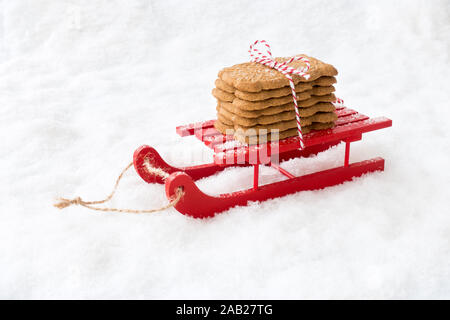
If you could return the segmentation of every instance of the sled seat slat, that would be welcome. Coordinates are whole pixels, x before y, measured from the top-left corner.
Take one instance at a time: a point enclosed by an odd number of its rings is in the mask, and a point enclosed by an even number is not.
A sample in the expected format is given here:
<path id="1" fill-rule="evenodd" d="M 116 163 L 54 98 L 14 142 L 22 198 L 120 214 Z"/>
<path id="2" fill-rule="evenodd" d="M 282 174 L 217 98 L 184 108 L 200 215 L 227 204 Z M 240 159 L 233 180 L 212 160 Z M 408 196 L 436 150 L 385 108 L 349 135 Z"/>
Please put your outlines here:
<path id="1" fill-rule="evenodd" d="M 231 136 L 226 139 L 204 139 L 205 136 L 216 136 L 223 135 L 214 128 L 214 120 L 210 120 L 208 121 L 193 123 L 176 127 L 177 134 L 183 137 L 194 135 L 200 140 L 208 143 L 208 145 L 213 144 L 213 145 L 217 144 L 216 140 L 227 141 L 233 138 Z M 345 107 L 339 107 L 335 109 L 338 117 L 344 117 L 352 114 L 356 114 L 356 111 Z"/>
<path id="2" fill-rule="evenodd" d="M 234 139 L 232 135 L 225 136 L 212 127 L 213 128 L 203 129 L 197 130 L 195 133 L 196 137 L 201 141 L 207 146 L 211 148 L 225 143 L 228 147 L 232 146 L 234 148 L 243 145 L 238 142 L 233 143 Z M 354 110 L 348 108 L 342 107 L 338 107 L 336 112 L 338 116 L 338 120 L 336 121 L 336 125 L 340 125 L 351 122 L 368 119 L 368 117 L 364 115 L 358 113 Z M 220 149 L 220 151 L 228 149 L 226 148 Z"/>
<path id="3" fill-rule="evenodd" d="M 354 110 L 348 108 L 342 107 L 337 112 L 338 118 L 335 123 L 335 128 L 349 123 L 365 120 L 370 118 L 367 116 L 359 113 Z M 215 152 L 221 152 L 240 147 L 247 147 L 239 142 L 233 143 L 229 140 L 233 140 L 233 137 L 231 136 L 226 139 L 221 138 L 220 136 L 216 136 L 216 138 L 207 145 L 210 147 L 214 147 Z M 304 138 L 307 139 L 310 134 L 305 134 Z M 288 138 L 281 141 L 296 138 L 297 137 Z"/>
<path id="4" fill-rule="evenodd" d="M 222 144 L 227 142 L 228 141 L 234 141 L 234 139 L 232 135 L 228 135 L 218 134 L 218 135 L 203 136 L 203 142 L 207 147 L 212 148 L 217 144 Z"/>
<path id="5" fill-rule="evenodd" d="M 335 111 L 338 117 L 344 117 L 350 115 L 358 113 L 355 110 L 343 107 L 344 108 L 336 109 L 336 111 Z"/>
<path id="6" fill-rule="evenodd" d="M 358 113 L 355 114 L 353 114 L 345 116 L 340 117 L 336 120 L 335 125 L 335 126 L 339 126 L 354 122 L 365 120 L 370 118 L 369 117 L 365 115 Z"/>
<path id="7" fill-rule="evenodd" d="M 201 134 L 202 136 L 202 138 L 211 136 L 215 136 L 222 135 L 218 130 L 213 127 L 212 128 L 204 129 L 203 130 Z"/>
<path id="8" fill-rule="evenodd" d="M 214 120 L 210 120 L 208 121 L 193 123 L 176 127 L 176 133 L 182 137 L 194 135 L 197 130 L 202 131 L 203 129 L 206 135 L 211 135 L 211 132 L 219 133 L 214 127 Z M 345 116 L 350 114 L 357 113 L 355 110 L 350 109 L 341 106 L 336 108 L 336 113 L 340 116 Z"/>
<path id="9" fill-rule="evenodd" d="M 193 135 L 198 130 L 206 129 L 210 128 L 214 128 L 214 124 L 215 120 L 208 120 L 210 121 L 199 122 L 180 126 L 176 127 L 176 133 L 182 137 Z"/>
<path id="10" fill-rule="evenodd" d="M 262 163 L 269 160 L 259 158 L 259 154 L 265 154 L 269 157 L 273 154 L 278 154 L 295 150 L 299 148 L 299 137 L 293 137 L 287 138 L 280 141 L 257 145 L 245 145 L 234 139 L 232 135 L 223 135 L 214 128 L 214 120 L 195 123 L 177 127 L 176 130 L 181 137 L 194 135 L 208 147 L 214 149 L 214 161 L 219 164 L 228 163 L 231 161 L 242 161 L 243 157 L 247 162 L 252 157 L 257 161 Z M 341 106 L 336 108 L 336 114 L 339 116 L 335 123 L 335 127 L 331 129 L 314 131 L 304 135 L 305 147 L 309 147 L 321 144 L 346 140 L 355 138 L 360 139 L 362 133 L 392 126 L 392 120 L 383 117 L 370 119 L 369 117 L 352 109 Z"/>
<path id="11" fill-rule="evenodd" d="M 217 150 L 215 147 L 214 160 L 215 163 L 220 164 L 244 161 L 249 162 L 258 162 L 263 163 L 269 160 L 270 156 L 273 155 L 291 151 L 299 148 L 299 137 L 291 137 L 277 142 L 273 142 L 265 144 L 247 146 L 231 147 L 224 150 Z M 364 133 L 392 126 L 392 120 L 382 117 L 369 119 L 343 124 L 331 129 L 316 131 L 304 135 L 305 148 L 334 141 L 341 141 L 349 138 L 353 138 L 359 136 Z"/>

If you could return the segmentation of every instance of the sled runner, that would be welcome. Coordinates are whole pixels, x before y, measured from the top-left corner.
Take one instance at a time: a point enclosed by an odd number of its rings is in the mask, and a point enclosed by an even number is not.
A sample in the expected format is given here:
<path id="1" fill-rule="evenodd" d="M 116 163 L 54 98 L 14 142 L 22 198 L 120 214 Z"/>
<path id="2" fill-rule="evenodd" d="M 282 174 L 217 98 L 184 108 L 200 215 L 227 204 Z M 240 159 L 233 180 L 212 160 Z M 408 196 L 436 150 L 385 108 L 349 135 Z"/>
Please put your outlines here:
<path id="1" fill-rule="evenodd" d="M 232 207 L 245 205 L 251 201 L 261 201 L 282 196 L 300 191 L 319 189 L 349 181 L 366 173 L 384 170 L 384 159 L 379 157 L 350 164 L 349 161 L 350 143 L 362 139 L 362 134 L 368 132 L 392 126 L 392 120 L 384 117 L 371 118 L 346 107 L 337 107 L 338 118 L 333 129 L 314 131 L 304 135 L 305 148 L 299 151 L 299 137 L 292 137 L 277 141 L 254 145 L 241 144 L 232 137 L 221 134 L 214 127 L 214 120 L 180 126 L 176 128 L 177 133 L 183 137 L 193 135 L 214 151 L 213 163 L 195 166 L 178 168 L 171 166 L 164 161 L 155 149 L 147 145 L 142 146 L 135 151 L 133 159 L 135 169 L 142 179 L 149 183 L 164 183 L 167 197 L 171 199 L 175 196 L 177 188 L 181 187 L 184 194 L 174 207 L 181 213 L 197 218 L 211 217 Z M 217 196 L 210 196 L 199 190 L 194 181 L 206 177 L 210 176 L 231 166 L 254 166 L 253 188 Z M 342 166 L 297 177 L 282 168 L 280 163 L 293 158 L 306 157 L 324 151 L 341 142 L 345 142 L 345 152 Z M 259 165 L 271 166 L 289 179 L 264 185 L 259 185 Z M 161 169 L 170 175 L 164 181 L 158 176 L 147 171 L 147 165 Z"/>

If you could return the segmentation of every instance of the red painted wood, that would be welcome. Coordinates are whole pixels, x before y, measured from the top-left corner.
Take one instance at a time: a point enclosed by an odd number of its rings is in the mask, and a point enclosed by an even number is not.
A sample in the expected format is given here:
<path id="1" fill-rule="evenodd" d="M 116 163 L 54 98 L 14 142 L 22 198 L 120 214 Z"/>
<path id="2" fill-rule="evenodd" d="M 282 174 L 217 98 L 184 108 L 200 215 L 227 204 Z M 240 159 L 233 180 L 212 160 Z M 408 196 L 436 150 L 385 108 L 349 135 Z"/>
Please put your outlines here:
<path id="1" fill-rule="evenodd" d="M 340 117 L 344 117 L 350 115 L 355 114 L 358 112 L 354 110 L 345 107 L 341 109 L 338 109 L 335 111 L 339 118 Z"/>
<path id="2" fill-rule="evenodd" d="M 274 163 L 270 163 L 270 166 L 277 170 L 284 175 L 289 178 L 295 178 L 295 176 L 290 173 L 286 170 L 282 168 L 278 165 Z"/>
<path id="3" fill-rule="evenodd" d="M 216 145 L 220 145 L 224 143 L 233 143 L 237 145 L 243 145 L 234 139 L 233 135 L 224 135 L 220 134 L 220 135 L 211 136 L 211 138 L 208 144 L 205 143 L 207 146 L 213 149 Z"/>
<path id="4" fill-rule="evenodd" d="M 346 108 L 342 107 L 338 113 L 338 119 L 335 124 L 336 124 L 335 128 L 343 125 L 351 123 L 370 119 L 366 115 L 360 114 L 353 110 Z M 236 146 L 247 147 L 234 140 L 232 136 L 230 136 L 225 139 L 224 140 L 223 136 L 218 135 L 214 137 L 217 141 L 217 143 L 212 143 L 208 146 L 214 146 L 215 152 L 220 152 L 232 149 L 236 149 L 239 147 L 232 147 L 233 143 L 222 144 L 228 140 L 235 141 Z M 306 140 L 309 134 L 305 134 L 304 137 Z M 288 138 L 281 141 L 287 140 L 292 138 Z"/>
<path id="5" fill-rule="evenodd" d="M 203 137 L 214 136 L 221 135 L 223 134 L 218 131 L 218 130 L 213 127 L 211 128 L 203 129 L 202 131 L 202 135 Z"/>
<path id="6" fill-rule="evenodd" d="M 232 166 L 251 166 L 246 163 L 241 164 L 219 165 L 214 163 L 180 168 L 174 167 L 166 163 L 155 149 L 149 146 L 145 145 L 138 148 L 134 153 L 133 159 L 135 170 L 142 179 L 148 183 L 157 183 L 162 184 L 164 183 L 162 179 L 149 173 L 145 168 L 144 162 L 147 158 L 151 166 L 163 169 L 166 172 L 170 174 L 179 171 L 187 173 L 195 180 L 210 176 L 225 169 L 226 168 Z M 300 157 L 307 157 L 326 150 L 335 144 L 324 144 L 304 149 L 303 151 L 295 150 L 281 154 L 278 159 L 274 157 L 273 161 L 280 161 L 280 162 Z"/>
<path id="7" fill-rule="evenodd" d="M 384 160 L 380 158 L 349 164 L 349 149 L 350 143 L 361 139 L 363 133 L 391 126 L 393 121 L 384 117 L 372 119 L 353 110 L 343 107 L 338 107 L 336 112 L 339 116 L 333 129 L 317 131 L 304 135 L 305 145 L 305 150 L 298 150 L 298 137 L 294 137 L 275 142 L 254 146 L 243 145 L 235 141 L 232 136 L 224 136 L 213 127 L 215 120 L 195 123 L 177 127 L 177 133 L 181 136 L 194 135 L 206 145 L 214 149 L 214 163 L 189 167 L 177 168 L 166 163 L 154 149 L 148 146 L 143 146 L 137 149 L 134 154 L 134 166 L 139 175 L 147 182 L 163 183 L 162 179 L 151 174 L 145 169 L 144 161 L 148 161 L 151 166 L 160 168 L 171 175 L 165 181 L 166 193 L 169 198 L 174 197 L 175 190 L 180 186 L 184 191 L 184 195 L 175 208 L 184 214 L 199 218 L 209 217 L 237 205 L 245 205 L 250 201 L 261 201 L 304 190 L 318 189 L 348 181 L 365 173 L 384 169 Z M 248 166 L 254 164 L 254 188 L 214 197 L 205 194 L 198 189 L 194 182 L 195 180 L 212 175 L 230 166 Z M 346 148 L 344 166 L 307 175 L 300 177 L 296 177 L 280 167 L 277 163 L 293 158 L 304 157 L 321 152 L 341 142 L 346 141 Z M 259 164 L 269 164 L 290 179 L 262 186 L 258 186 L 259 181 Z"/>
<path id="8" fill-rule="evenodd" d="M 216 150 L 223 150 L 230 149 L 229 145 L 234 144 L 238 146 L 242 146 L 242 144 L 235 140 L 233 136 L 231 135 L 226 136 L 217 131 L 215 128 L 210 128 L 205 130 L 201 134 L 201 131 L 198 131 L 198 135 L 196 135 L 199 140 L 203 141 L 205 145 Z M 335 123 L 336 126 L 340 126 L 346 124 L 369 119 L 369 117 L 365 115 L 357 113 L 354 110 L 348 109 L 341 113 L 342 114 Z M 228 146 L 221 146 L 222 144 L 228 142 Z"/>
<path id="9" fill-rule="evenodd" d="M 346 141 L 345 144 L 345 150 L 344 165 L 346 168 L 349 164 L 349 160 L 350 148 L 350 143 L 351 143 L 350 141 Z"/>
<path id="10" fill-rule="evenodd" d="M 356 136 L 365 133 L 393 126 L 392 125 L 392 120 L 384 117 L 379 117 L 356 122 L 350 123 L 333 128 L 335 129 L 327 130 L 315 131 L 308 134 L 308 139 L 304 143 L 308 146 L 331 141 L 337 139 L 341 140 L 350 137 Z"/>
<path id="11" fill-rule="evenodd" d="M 208 147 L 213 149 L 216 144 L 222 144 L 228 141 L 234 142 L 233 141 L 237 142 L 232 135 L 224 135 L 220 133 L 219 134 L 213 135 L 204 136 L 203 139 L 203 143 Z"/>
<path id="12" fill-rule="evenodd" d="M 253 189 L 256 190 L 258 189 L 259 181 L 259 164 L 257 164 L 253 166 L 254 168 L 254 174 Z"/>
<path id="13" fill-rule="evenodd" d="M 358 113 L 349 115 L 345 116 L 342 116 L 338 118 L 335 122 L 335 126 L 339 126 L 354 122 L 365 120 L 369 119 L 369 117 L 365 115 Z"/>
<path id="14" fill-rule="evenodd" d="M 215 147 L 214 162 L 218 164 L 224 164 L 239 163 L 243 161 L 247 161 L 251 164 L 258 163 L 268 163 L 266 155 L 271 156 L 278 153 L 282 153 L 296 149 L 298 149 L 299 145 L 298 137 L 293 137 L 261 145 L 244 146 L 232 149 L 221 151 L 221 148 Z M 308 147 L 324 143 L 329 143 L 343 140 L 343 139 L 360 135 L 364 133 L 392 126 L 392 120 L 382 117 L 343 124 L 332 129 L 316 131 L 304 135 L 305 146 Z"/>
<path id="15" fill-rule="evenodd" d="M 201 128 L 202 129 L 196 129 L 194 132 L 194 134 L 199 140 L 204 142 L 206 137 L 208 137 L 209 136 L 205 135 L 205 132 L 215 128 L 209 128 L 205 129 Z"/>
<path id="16" fill-rule="evenodd" d="M 214 124 L 215 120 L 208 120 L 210 121 L 199 122 L 181 126 L 176 127 L 176 133 L 183 137 L 193 135 L 195 132 L 195 130 L 210 128 L 214 126 Z"/>
<path id="17" fill-rule="evenodd" d="M 288 160 L 295 158 L 304 157 L 308 157 L 314 155 L 316 155 L 321 152 L 325 151 L 334 146 L 340 143 L 340 141 L 333 141 L 333 142 L 307 147 L 306 148 L 302 150 L 296 149 L 284 152 L 271 158 L 271 162 L 276 163 Z"/>
<path id="18" fill-rule="evenodd" d="M 251 201 L 262 201 L 301 191 L 319 189 L 349 181 L 366 173 L 375 171 L 384 170 L 384 159 L 380 158 L 373 159 L 351 164 L 347 167 L 339 167 L 294 178 L 262 186 L 259 186 L 257 190 L 251 189 L 220 195 L 216 197 L 207 195 L 198 189 L 193 180 L 189 175 L 183 172 L 173 172 L 167 179 L 165 184 L 166 194 L 168 198 L 173 198 L 178 187 L 183 189 L 184 195 L 174 207 L 181 213 L 197 218 L 204 218 L 213 216 L 235 206 L 245 206 Z"/>
<path id="19" fill-rule="evenodd" d="M 214 120 L 205 121 L 203 125 L 202 123 L 191 124 L 183 127 L 189 128 L 197 138 L 201 141 L 207 146 L 211 148 L 215 148 L 216 152 L 218 151 L 223 151 L 227 149 L 233 149 L 243 145 L 234 139 L 232 135 L 227 136 L 223 135 L 215 129 L 212 125 Z M 364 115 L 357 113 L 355 110 L 344 107 L 336 107 L 336 113 L 339 117 L 336 122 L 336 126 L 338 126 L 353 122 L 355 122 L 368 119 L 368 117 Z M 177 132 L 181 130 L 178 129 L 182 127 L 177 127 Z M 192 129 L 197 126 L 196 130 Z"/>
<path id="20" fill-rule="evenodd" d="M 148 183 L 155 183 L 164 184 L 164 181 L 159 177 L 152 174 L 147 171 L 144 165 L 144 161 L 147 159 L 152 167 L 160 168 L 169 174 L 176 172 L 183 172 L 191 176 L 193 180 L 197 180 L 206 177 L 210 176 L 225 169 L 226 167 L 235 166 L 239 166 L 241 165 L 218 165 L 214 163 L 200 165 L 188 167 L 183 167 L 179 168 L 171 166 L 164 161 L 155 149 L 147 145 L 143 145 L 134 152 L 133 160 L 135 169 L 139 176 Z M 243 164 L 242 166 L 248 166 L 248 164 Z"/>

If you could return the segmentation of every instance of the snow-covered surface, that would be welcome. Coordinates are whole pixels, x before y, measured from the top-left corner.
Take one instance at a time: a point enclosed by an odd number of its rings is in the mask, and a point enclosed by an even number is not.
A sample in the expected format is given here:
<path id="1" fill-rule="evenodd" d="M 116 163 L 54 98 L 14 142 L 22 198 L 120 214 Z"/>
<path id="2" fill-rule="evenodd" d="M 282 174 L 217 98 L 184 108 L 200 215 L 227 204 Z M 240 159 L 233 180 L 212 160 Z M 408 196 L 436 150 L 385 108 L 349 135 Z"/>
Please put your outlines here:
<path id="1" fill-rule="evenodd" d="M 450 1 L 287 1 L 263 3 L 259 1 L 95 1 L 17 0 L 0 2 L 0 197 L 0 298 L 450 298 L 450 188 L 449 80 Z M 144 143 L 156 147 L 168 162 L 179 166 L 209 161 L 211 154 L 194 138 L 178 138 L 174 126 L 215 117 L 215 101 L 210 93 L 219 68 L 248 60 L 247 46 L 256 39 L 268 39 L 276 56 L 306 53 L 335 65 L 339 71 L 337 90 L 348 106 L 371 116 L 386 116 L 393 119 L 393 127 L 364 135 L 363 141 L 352 144 L 351 161 L 380 156 L 386 158 L 386 170 L 326 190 L 301 193 L 232 210 L 208 220 L 189 219 L 173 209 L 150 215 L 97 213 L 75 206 L 61 211 L 51 207 L 55 196 L 81 196 L 87 199 L 101 198 L 109 192 L 119 171 L 131 160 L 133 150 Z M 125 177 L 112 206 L 135 208 L 154 208 L 166 203 L 163 186 L 146 184 L 131 170 Z M 251 186 L 252 168 L 236 168 L 198 182 L 201 189 L 215 195 Z M 291 161 L 283 166 L 299 174 L 342 164 L 343 145 L 315 157 Z M 267 167 L 261 172 L 264 182 L 282 178 Z"/>

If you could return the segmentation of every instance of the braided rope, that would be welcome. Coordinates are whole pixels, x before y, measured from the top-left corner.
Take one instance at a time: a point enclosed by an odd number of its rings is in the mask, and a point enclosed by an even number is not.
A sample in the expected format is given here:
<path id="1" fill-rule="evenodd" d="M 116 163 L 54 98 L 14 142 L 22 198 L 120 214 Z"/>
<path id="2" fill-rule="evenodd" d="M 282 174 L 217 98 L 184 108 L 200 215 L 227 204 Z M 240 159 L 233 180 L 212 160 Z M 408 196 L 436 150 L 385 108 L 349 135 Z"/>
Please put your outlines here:
<path id="1" fill-rule="evenodd" d="M 59 209 L 63 209 L 72 205 L 80 205 L 89 209 L 98 211 L 109 212 L 134 213 L 136 214 L 145 213 L 152 213 L 161 211 L 167 209 L 176 205 L 181 199 L 184 194 L 181 187 L 177 188 L 176 193 L 174 198 L 170 199 L 169 203 L 166 205 L 156 209 L 142 210 L 127 209 L 123 209 L 104 207 L 97 207 L 93 205 L 102 204 L 110 200 L 114 195 L 116 191 L 120 181 L 125 173 L 129 168 L 133 166 L 133 162 L 132 162 L 126 166 L 119 175 L 111 192 L 106 198 L 102 200 L 92 201 L 85 201 L 78 197 L 71 199 L 63 198 L 59 198 L 57 203 L 54 204 L 55 207 Z M 160 168 L 156 168 L 151 166 L 147 158 L 144 162 L 144 165 L 147 171 L 160 177 L 164 180 L 170 175 Z"/>

